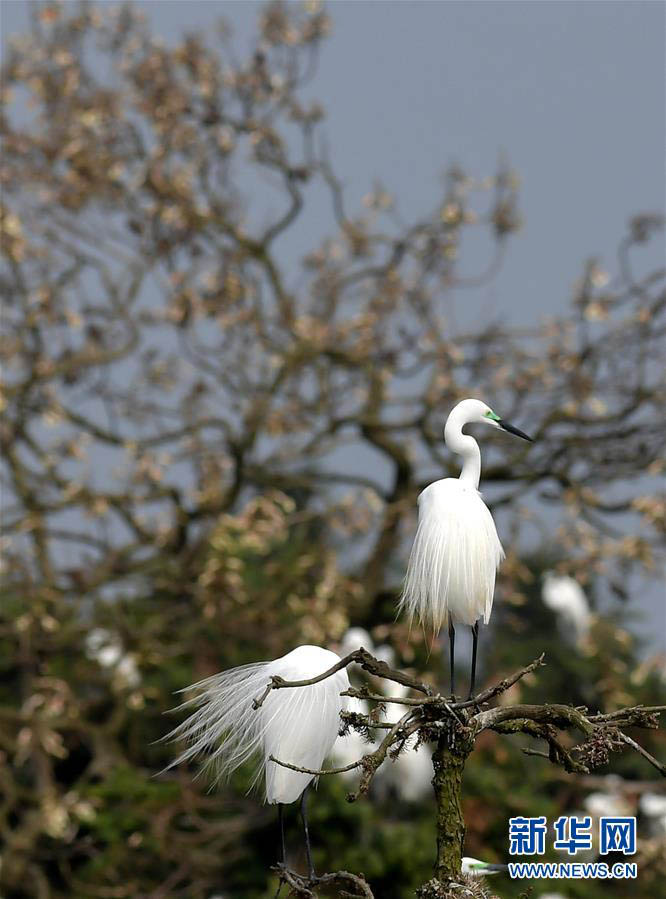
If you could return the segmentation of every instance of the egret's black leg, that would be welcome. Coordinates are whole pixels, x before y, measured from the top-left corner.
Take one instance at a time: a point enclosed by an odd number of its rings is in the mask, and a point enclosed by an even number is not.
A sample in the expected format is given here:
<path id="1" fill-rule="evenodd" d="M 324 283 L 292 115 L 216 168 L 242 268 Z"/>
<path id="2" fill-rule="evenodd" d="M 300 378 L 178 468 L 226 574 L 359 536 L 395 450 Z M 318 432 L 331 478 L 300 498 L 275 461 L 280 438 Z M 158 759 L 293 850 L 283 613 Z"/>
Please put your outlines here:
<path id="1" fill-rule="evenodd" d="M 300 809 L 305 839 L 306 855 L 308 867 L 308 875 L 311 880 L 315 877 L 315 873 L 312 858 L 310 841 L 307 814 L 307 796 L 310 785 L 308 784 L 301 796 Z"/>
<path id="2" fill-rule="evenodd" d="M 473 639 L 472 652 L 472 657 L 471 676 L 469 698 L 473 698 L 475 687 L 477 655 L 477 651 L 479 630 L 479 622 L 477 621 L 472 627 L 472 635 Z"/>
<path id="3" fill-rule="evenodd" d="M 281 864 L 286 867 L 286 848 L 285 844 L 284 821 L 284 814 L 283 816 L 284 809 L 282 803 L 278 803 L 278 819 L 280 831 L 281 845 Z"/>
<path id="4" fill-rule="evenodd" d="M 455 678 L 454 674 L 455 666 L 455 629 L 450 618 L 448 629 L 449 633 L 450 653 L 450 688 L 451 696 L 455 696 Z"/>

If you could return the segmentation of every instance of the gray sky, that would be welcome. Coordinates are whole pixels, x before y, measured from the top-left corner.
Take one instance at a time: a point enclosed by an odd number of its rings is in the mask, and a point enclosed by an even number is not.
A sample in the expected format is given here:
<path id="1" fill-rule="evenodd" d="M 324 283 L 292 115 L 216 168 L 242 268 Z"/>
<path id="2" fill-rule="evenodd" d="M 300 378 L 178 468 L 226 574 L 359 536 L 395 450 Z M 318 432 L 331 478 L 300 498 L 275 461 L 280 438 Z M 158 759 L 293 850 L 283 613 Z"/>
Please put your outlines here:
<path id="1" fill-rule="evenodd" d="M 436 200 L 443 170 L 455 160 L 476 177 L 493 174 L 501 151 L 521 176 L 521 209 L 526 225 L 511 241 L 502 273 L 474 296 L 465 293 L 465 318 L 495 317 L 532 322 L 543 315 L 564 312 L 583 260 L 594 254 L 614 272 L 614 253 L 629 215 L 665 209 L 666 94 L 664 34 L 666 5 L 661 2 L 622 2 L 546 0 L 523 2 L 378 2 L 329 2 L 334 34 L 324 44 L 318 72 L 306 94 L 321 101 L 327 110 L 326 131 L 337 170 L 348 190 L 351 210 L 378 178 L 393 192 L 406 219 L 428 211 Z M 209 30 L 222 15 L 234 26 L 239 54 L 251 47 L 259 2 L 194 2 L 153 0 L 136 4 L 150 16 L 153 31 L 174 42 L 183 30 Z M 26 26 L 28 2 L 4 1 L 1 8 L 3 41 Z M 637 273 L 663 264 L 663 249 L 655 244 L 638 257 Z M 642 604 L 645 611 L 663 619 L 663 598 L 652 596 Z M 469 258 L 471 275 L 483 265 L 483 246 L 477 246 Z M 298 256 L 311 247 L 290 247 Z"/>

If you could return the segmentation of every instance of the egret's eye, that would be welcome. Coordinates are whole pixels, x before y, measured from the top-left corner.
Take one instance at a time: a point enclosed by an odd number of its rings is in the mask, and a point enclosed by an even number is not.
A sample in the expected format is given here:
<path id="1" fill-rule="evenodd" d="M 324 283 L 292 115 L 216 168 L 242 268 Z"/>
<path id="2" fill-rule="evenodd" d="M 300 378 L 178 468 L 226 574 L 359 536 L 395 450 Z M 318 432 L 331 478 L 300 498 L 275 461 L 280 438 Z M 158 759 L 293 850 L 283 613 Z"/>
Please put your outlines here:
<path id="1" fill-rule="evenodd" d="M 500 421 L 500 416 L 497 415 L 491 410 L 486 411 L 483 416 L 493 421 Z"/>

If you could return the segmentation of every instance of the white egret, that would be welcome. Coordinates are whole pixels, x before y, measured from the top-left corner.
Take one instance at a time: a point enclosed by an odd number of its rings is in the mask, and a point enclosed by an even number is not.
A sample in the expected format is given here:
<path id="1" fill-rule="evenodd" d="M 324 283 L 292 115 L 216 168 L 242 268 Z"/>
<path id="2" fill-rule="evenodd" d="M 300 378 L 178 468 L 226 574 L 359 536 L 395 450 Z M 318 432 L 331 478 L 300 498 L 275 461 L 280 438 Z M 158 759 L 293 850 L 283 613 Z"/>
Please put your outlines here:
<path id="1" fill-rule="evenodd" d="M 639 810 L 648 820 L 650 829 L 655 835 L 666 834 L 666 795 L 652 792 L 646 792 L 640 797 L 639 804 Z"/>
<path id="2" fill-rule="evenodd" d="M 471 857 L 462 857 L 461 874 L 476 877 L 489 875 L 508 871 L 508 865 L 502 864 L 495 864 L 487 863 Z"/>
<path id="3" fill-rule="evenodd" d="M 366 740 L 364 736 L 355 729 L 351 729 L 343 736 L 338 736 L 333 748 L 332 755 L 337 767 L 345 767 L 359 761 L 365 755 L 369 754 L 377 748 L 377 740 Z M 364 700 L 356 698 L 349 698 L 347 702 L 346 711 L 366 716 L 370 713 L 369 704 Z M 341 772 L 339 776 L 346 782 L 350 783 L 358 779 L 358 769 L 353 768 L 345 772 Z"/>
<path id="4" fill-rule="evenodd" d="M 339 652 L 342 657 L 360 648 L 365 648 L 368 652 L 373 653 L 373 641 L 367 630 L 361 627 L 350 627 L 344 634 L 341 639 L 339 646 Z"/>
<path id="5" fill-rule="evenodd" d="M 341 710 L 346 707 L 346 700 L 340 694 L 350 686 L 346 668 L 315 684 L 271 691 L 257 710 L 253 706 L 253 700 L 260 696 L 274 674 L 291 681 L 308 680 L 323 673 L 341 660 L 335 653 L 317 646 L 302 645 L 277 660 L 251 664 L 217 674 L 186 689 L 197 690 L 197 695 L 177 708 L 195 708 L 194 713 L 164 738 L 183 739 L 191 744 L 168 767 L 204 756 L 203 770 L 214 769 L 217 781 L 228 776 L 252 756 L 258 760 L 255 782 L 264 775 L 266 803 L 278 805 L 283 865 L 285 861 L 283 806 L 299 799 L 310 876 L 314 876 L 307 819 L 306 796 L 314 775 L 286 768 L 271 761 L 271 757 L 287 764 L 312 770 L 320 770 L 324 759 L 329 755 L 338 735 Z"/>
<path id="6" fill-rule="evenodd" d="M 631 814 L 633 810 L 632 805 L 622 793 L 612 789 L 608 791 L 599 791 L 588 794 L 583 801 L 583 805 L 585 812 L 595 818 L 625 816 Z"/>
<path id="7" fill-rule="evenodd" d="M 87 635 L 85 639 L 85 650 L 88 658 L 95 661 L 103 668 L 111 671 L 115 683 L 122 688 L 137 688 L 142 680 L 135 656 L 125 651 L 120 635 L 105 628 L 93 628 Z"/>
<path id="8" fill-rule="evenodd" d="M 357 761 L 377 748 L 377 740 L 367 741 L 361 733 L 354 729 L 350 729 L 344 736 L 339 736 L 334 746 L 332 755 L 337 766 L 344 767 Z M 342 657 L 362 647 L 372 654 L 374 649 L 373 641 L 366 629 L 359 627 L 351 627 L 343 635 L 339 644 L 338 651 Z M 346 706 L 346 711 L 368 716 L 370 710 L 369 704 L 364 700 L 356 698 L 348 698 Z M 353 782 L 358 776 L 358 769 L 351 769 L 340 774 L 341 778 L 347 782 Z"/>
<path id="9" fill-rule="evenodd" d="M 587 599 L 581 585 L 574 578 L 567 576 L 559 576 L 548 570 L 544 575 L 542 589 L 542 599 L 545 605 L 560 616 L 567 629 L 571 628 L 576 643 L 580 644 L 588 634 L 592 617 Z"/>
<path id="10" fill-rule="evenodd" d="M 388 760 L 378 769 L 376 777 L 381 785 L 392 790 L 405 802 L 417 802 L 432 794 L 432 785 L 433 771 L 431 747 L 425 743 L 418 744 L 418 736 L 414 733 L 406 740 L 403 748 L 397 758 Z M 410 692 L 410 687 L 386 680 L 382 686 L 382 691 L 387 697 L 398 699 L 406 698 Z M 375 656 L 380 658 L 392 667 L 395 665 L 395 654 L 390 646 L 384 645 L 376 649 Z M 386 723 L 394 724 L 405 711 L 404 707 L 390 703 L 387 708 Z"/>
<path id="11" fill-rule="evenodd" d="M 459 477 L 438 480 L 426 487 L 418 497 L 419 518 L 417 531 L 409 559 L 400 608 L 408 614 L 410 621 L 415 617 L 436 635 L 444 625 L 448 625 L 450 650 L 451 693 L 454 694 L 454 669 L 455 625 L 462 624 L 471 626 L 473 635 L 472 665 L 470 697 L 474 690 L 478 636 L 478 621 L 482 616 L 486 624 L 491 615 L 496 573 L 504 554 L 493 519 L 478 490 L 481 468 L 481 457 L 478 443 L 472 436 L 463 433 L 463 426 L 473 423 L 483 423 L 532 441 L 528 435 L 506 422 L 483 402 L 476 399 L 466 399 L 456 405 L 447 419 L 444 435 L 448 449 L 463 457 L 463 466 Z"/>

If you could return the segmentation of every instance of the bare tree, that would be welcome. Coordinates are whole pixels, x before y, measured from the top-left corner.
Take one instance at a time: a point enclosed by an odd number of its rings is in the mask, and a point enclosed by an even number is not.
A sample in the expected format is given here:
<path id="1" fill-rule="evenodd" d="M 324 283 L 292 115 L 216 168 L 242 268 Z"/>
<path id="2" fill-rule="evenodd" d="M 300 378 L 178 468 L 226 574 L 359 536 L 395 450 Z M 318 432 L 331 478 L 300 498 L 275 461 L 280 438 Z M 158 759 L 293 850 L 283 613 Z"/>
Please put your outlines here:
<path id="1" fill-rule="evenodd" d="M 416 495 L 434 474 L 452 470 L 441 439 L 445 413 L 457 399 L 477 391 L 504 414 L 529 423 L 537 441 L 531 451 L 509 444 L 487 464 L 483 481 L 511 546 L 500 589 L 518 597 L 532 577 L 519 558 L 524 532 L 542 533 L 563 569 L 625 596 L 630 575 L 649 576 L 663 544 L 666 504 L 654 489 L 665 435 L 663 404 L 664 271 L 636 274 L 632 254 L 662 227 L 658 215 L 634 217 L 609 274 L 595 259 L 586 264 L 567 315 L 527 329 L 490 320 L 467 332 L 453 332 L 446 319 L 450 295 L 491 281 L 519 224 L 517 176 L 503 163 L 492 178 L 476 178 L 452 166 L 430 211 L 406 223 L 386 188 L 375 184 L 358 211 L 349 210 L 333 152 L 322 136 L 323 107 L 303 97 L 330 23 L 324 10 L 270 2 L 261 10 L 256 51 L 240 61 L 224 28 L 212 41 L 190 34 L 172 48 L 153 36 L 133 7 L 33 4 L 30 34 L 10 41 L 3 73 L 2 244 L 3 464 L 5 585 L 1 629 L 11 659 L 3 705 L 3 751 L 27 781 L 30 804 L 12 781 L 3 829 L 12 829 L 21 861 L 7 869 L 17 884 L 29 873 L 41 895 L 50 895 L 36 851 L 44 832 L 62 836 L 76 821 L 71 785 L 60 779 L 58 765 L 81 745 L 85 777 L 132 753 L 125 744 L 135 714 L 175 685 L 156 674 L 183 655 L 208 672 L 221 651 L 234 661 L 249 641 L 268 652 L 300 637 L 320 643 L 341 635 L 352 608 L 370 610 L 400 582 L 403 528 L 412 528 Z M 499 720 L 491 711 L 448 710 L 431 701 L 409 710 L 409 727 L 475 734 L 487 727 L 549 734 L 553 725 L 577 723 L 589 739 L 617 724 L 583 716 L 567 722 L 554 711 Z M 153 686 L 129 684 L 118 674 L 86 674 L 87 695 L 63 659 L 76 655 L 80 673 L 95 666 L 83 642 L 93 625 L 116 630 L 140 669 L 156 673 Z M 489 233 L 494 250 L 481 272 L 462 272 L 459 251 L 470 228 Z M 326 194 L 330 216 L 314 234 L 307 214 L 315 190 Z M 221 835 L 208 825 L 203 840 L 217 859 Z M 304 233 L 308 251 L 295 256 L 289 236 Z M 100 694 L 114 710 L 100 726 Z M 68 852 L 58 875 L 74 883 Z M 408 646 L 407 628 L 397 624 L 395 642 Z M 205 818 L 207 797 L 188 793 Z M 438 867 L 450 875 L 457 848 Z"/>
<path id="2" fill-rule="evenodd" d="M 255 700 L 255 707 L 260 708 L 271 690 L 306 686 L 321 681 L 355 661 L 372 674 L 411 688 L 418 696 L 389 700 L 382 694 L 373 693 L 366 687 L 349 689 L 343 694 L 385 705 L 388 700 L 408 707 L 397 723 L 389 724 L 373 715 L 343 712 L 350 725 L 361 732 L 374 729 L 387 730 L 377 748 L 345 768 L 313 771 L 272 758 L 273 762 L 293 770 L 320 775 L 339 773 L 357 767 L 361 773 L 358 790 L 348 797 L 351 802 L 367 792 L 373 777 L 390 753 L 395 756 L 404 750 L 408 739 L 416 734 L 418 742 L 435 742 L 433 787 L 436 795 L 437 817 L 436 821 L 437 849 L 434 878 L 416 892 L 423 899 L 437 899 L 459 881 L 465 833 L 461 799 L 462 780 L 466 762 L 479 735 L 489 729 L 501 734 L 524 734 L 547 744 L 548 752 L 524 748 L 525 754 L 542 756 L 569 772 L 588 774 L 590 769 L 608 762 L 610 754 L 628 747 L 637 752 L 666 778 L 666 765 L 657 760 L 622 729 L 629 728 L 657 729 L 659 713 L 666 711 L 666 706 L 622 708 L 610 713 L 589 713 L 587 709 L 555 703 L 536 705 L 501 705 L 487 709 L 488 702 L 507 691 L 522 678 L 544 664 L 543 655 L 507 678 L 465 701 L 449 700 L 433 690 L 431 686 L 389 666 L 362 649 L 351 653 L 326 672 L 312 679 L 289 682 L 274 675 L 264 693 Z M 285 880 L 297 890 L 317 886 L 318 880 L 310 881 L 287 870 Z M 568 748 L 564 746 L 559 731 L 577 731 L 584 739 Z M 362 882 L 356 883 L 361 895 L 372 895 L 368 886 Z M 338 872 L 341 878 L 349 877 L 348 872 Z"/>

